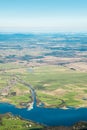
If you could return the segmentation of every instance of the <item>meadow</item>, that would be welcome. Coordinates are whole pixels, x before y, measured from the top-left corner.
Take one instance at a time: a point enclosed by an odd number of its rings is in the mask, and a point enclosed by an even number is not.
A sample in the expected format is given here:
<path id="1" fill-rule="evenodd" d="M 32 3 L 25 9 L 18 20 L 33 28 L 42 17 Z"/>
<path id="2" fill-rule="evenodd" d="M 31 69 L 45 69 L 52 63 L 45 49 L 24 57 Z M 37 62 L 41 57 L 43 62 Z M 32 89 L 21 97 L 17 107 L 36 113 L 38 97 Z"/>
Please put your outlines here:
<path id="1" fill-rule="evenodd" d="M 12 116 L 11 114 L 8 114 L 4 115 L 0 115 L 0 130 L 16 130 L 14 129 L 19 130 L 42 130 L 43 128 L 44 127 L 38 124 L 34 123 L 33 122 L 24 120 L 19 117 L 15 116 Z"/>
<path id="2" fill-rule="evenodd" d="M 69 69 L 69 68 L 62 66 L 54 65 L 50 65 L 34 67 L 28 67 L 21 65 L 15 65 L 13 66 L 8 64 L 6 65 L 5 63 L 5 67 L 3 64 L 2 66 L 0 65 L 5 70 L 4 74 L 1 70 L 0 79 L 0 88 L 4 88 L 8 83 L 9 85 L 9 80 L 11 80 L 11 78 L 14 78 L 14 75 L 18 76 L 19 78 L 27 83 L 29 83 L 32 85 L 36 92 L 37 96 L 37 100 L 44 103 L 45 105 L 45 107 L 64 107 L 68 106 L 75 107 L 87 107 L 87 99 L 86 101 L 87 93 L 87 73 Z M 30 88 L 28 88 L 22 84 L 21 84 L 16 81 L 16 83 L 9 89 L 9 94 L 1 97 L 0 100 L 3 101 L 9 102 L 18 106 L 22 102 L 26 102 L 31 101 L 31 95 L 29 89 Z M 10 93 L 15 92 L 16 92 L 16 96 L 10 95 Z M 63 104 L 62 102 L 63 100 Z"/>

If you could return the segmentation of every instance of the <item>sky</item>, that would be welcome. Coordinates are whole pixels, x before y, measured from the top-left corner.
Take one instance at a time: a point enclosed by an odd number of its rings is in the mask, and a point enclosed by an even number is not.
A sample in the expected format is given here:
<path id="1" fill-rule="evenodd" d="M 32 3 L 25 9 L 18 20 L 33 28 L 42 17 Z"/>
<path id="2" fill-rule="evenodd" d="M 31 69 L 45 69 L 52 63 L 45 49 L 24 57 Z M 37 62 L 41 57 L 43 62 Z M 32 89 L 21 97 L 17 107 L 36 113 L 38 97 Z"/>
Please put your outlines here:
<path id="1" fill-rule="evenodd" d="M 0 0 L 0 32 L 39 32 L 87 32 L 87 0 Z"/>

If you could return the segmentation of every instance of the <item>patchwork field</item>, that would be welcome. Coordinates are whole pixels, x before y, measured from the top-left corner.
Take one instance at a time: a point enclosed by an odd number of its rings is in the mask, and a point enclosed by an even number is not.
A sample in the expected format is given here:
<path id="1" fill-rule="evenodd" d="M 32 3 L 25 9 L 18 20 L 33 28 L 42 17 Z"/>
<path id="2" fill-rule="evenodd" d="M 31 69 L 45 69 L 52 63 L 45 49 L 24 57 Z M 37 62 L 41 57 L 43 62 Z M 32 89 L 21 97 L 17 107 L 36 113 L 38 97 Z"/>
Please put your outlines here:
<path id="1" fill-rule="evenodd" d="M 67 109 L 67 107 L 77 107 L 75 108 L 83 107 L 87 107 L 87 34 L 83 33 L 78 33 L 74 34 L 70 33 L 69 34 L 65 33 L 56 33 L 52 34 L 0 34 L 0 102 L 6 102 L 12 104 L 13 104 L 17 107 L 24 108 L 28 108 L 29 111 L 33 108 L 34 104 L 40 107 L 58 108 Z M 40 125 L 36 124 L 30 121 L 26 121 L 18 117 L 15 117 L 9 114 L 5 114 L 7 115 L 0 115 L 0 130 L 29 130 L 43 129 L 45 128 Z M 82 122 L 81 127 L 85 126 L 84 122 L 83 124 Z M 75 124 L 73 128 L 78 129 Z M 76 125 L 80 126 L 80 124 Z M 52 128 L 48 128 L 46 129 L 50 129 Z M 64 129 L 68 129 L 68 126 L 67 128 Z M 63 128 L 62 126 L 61 129 Z"/>
<path id="2" fill-rule="evenodd" d="M 30 83 L 34 88 L 36 92 L 37 96 L 37 100 L 39 103 L 42 102 L 44 103 L 45 107 L 60 107 L 64 108 L 67 106 L 83 107 L 87 107 L 87 73 L 85 72 L 78 71 L 69 69 L 69 68 L 63 66 L 55 65 L 42 66 L 34 67 L 27 67 L 23 65 L 13 65 L 13 63 L 9 64 L 0 64 L 1 68 L 2 68 L 0 72 L 0 86 L 1 92 L 0 101 L 8 102 L 16 105 L 20 107 L 24 107 L 20 105 L 29 102 L 31 102 L 31 94 L 28 87 L 18 82 L 15 76 L 18 76 L 19 78 L 27 83 Z"/>

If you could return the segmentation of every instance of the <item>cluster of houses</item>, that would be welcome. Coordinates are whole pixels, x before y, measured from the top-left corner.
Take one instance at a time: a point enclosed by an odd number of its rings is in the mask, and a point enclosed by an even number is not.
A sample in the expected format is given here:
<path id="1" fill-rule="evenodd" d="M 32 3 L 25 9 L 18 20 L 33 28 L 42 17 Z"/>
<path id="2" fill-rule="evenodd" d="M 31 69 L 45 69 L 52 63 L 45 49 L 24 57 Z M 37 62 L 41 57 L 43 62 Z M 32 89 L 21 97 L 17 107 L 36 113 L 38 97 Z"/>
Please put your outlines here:
<path id="1" fill-rule="evenodd" d="M 10 89 L 14 86 L 16 82 L 15 78 L 14 78 L 10 80 L 9 85 L 6 86 L 0 90 L 0 96 L 4 97 L 11 96 L 16 96 L 16 92 L 10 92 Z"/>

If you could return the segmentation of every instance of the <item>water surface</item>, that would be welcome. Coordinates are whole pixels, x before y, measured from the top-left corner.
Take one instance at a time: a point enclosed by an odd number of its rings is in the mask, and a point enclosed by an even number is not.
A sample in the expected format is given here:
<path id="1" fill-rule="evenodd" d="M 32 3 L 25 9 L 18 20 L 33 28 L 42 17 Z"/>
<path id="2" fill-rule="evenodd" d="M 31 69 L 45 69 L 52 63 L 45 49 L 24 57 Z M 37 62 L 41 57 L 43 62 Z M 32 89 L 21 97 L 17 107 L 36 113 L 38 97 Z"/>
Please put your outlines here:
<path id="1" fill-rule="evenodd" d="M 87 108 L 78 108 L 80 109 L 71 108 L 64 110 L 65 109 L 51 108 L 44 108 L 36 107 L 31 110 L 29 110 L 26 108 L 17 108 L 13 105 L 6 103 L 0 103 L 0 114 L 4 114 L 8 112 L 10 112 L 14 115 L 16 115 L 20 116 L 25 119 L 29 120 L 42 124 L 49 126 L 59 126 L 61 125 L 66 126 L 70 126 L 76 123 L 76 122 L 83 121 L 87 121 Z"/>

